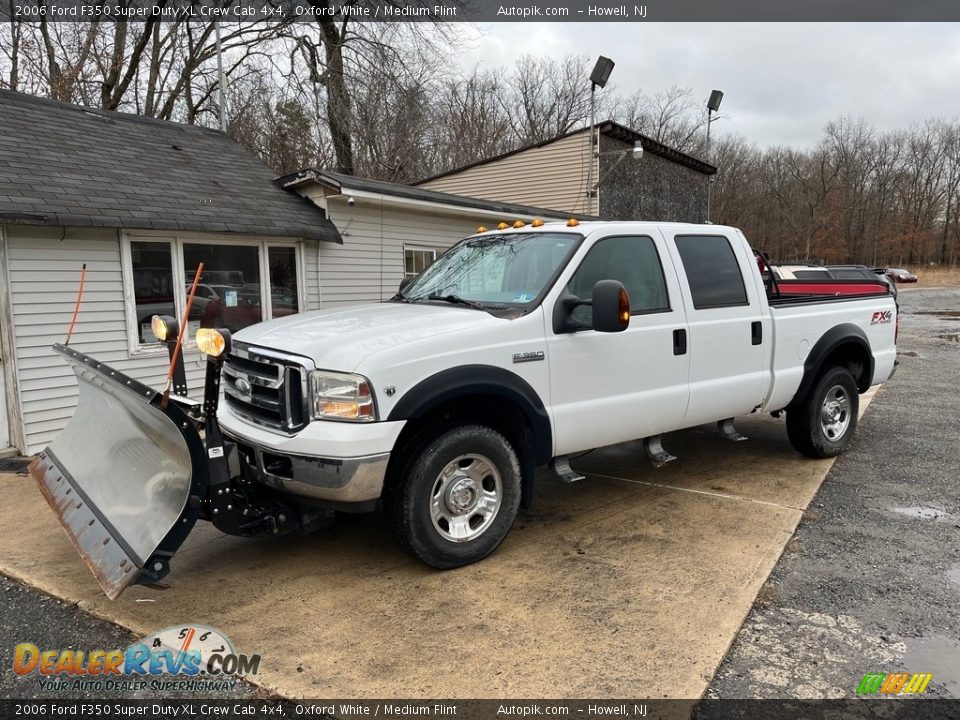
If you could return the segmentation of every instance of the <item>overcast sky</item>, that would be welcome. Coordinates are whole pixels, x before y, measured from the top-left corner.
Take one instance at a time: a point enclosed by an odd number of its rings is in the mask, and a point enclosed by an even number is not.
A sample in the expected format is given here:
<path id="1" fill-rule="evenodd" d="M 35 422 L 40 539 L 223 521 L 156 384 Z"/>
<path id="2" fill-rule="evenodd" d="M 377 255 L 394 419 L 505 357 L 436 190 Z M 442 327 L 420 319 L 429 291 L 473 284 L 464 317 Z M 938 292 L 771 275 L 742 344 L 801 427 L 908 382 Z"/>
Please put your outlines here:
<path id="1" fill-rule="evenodd" d="M 816 141 L 825 123 L 842 115 L 861 116 L 883 129 L 906 126 L 932 116 L 960 118 L 960 24 L 740 23 L 736 24 L 582 23 L 497 23 L 478 27 L 459 61 L 464 67 L 510 65 L 523 53 L 559 57 L 568 53 L 605 54 L 617 63 L 610 80 L 624 95 L 639 89 L 652 93 L 675 84 L 690 88 L 705 100 L 712 88 L 723 89 L 725 96 L 721 111 L 725 118 L 712 126 L 716 133 L 738 133 L 760 144 L 810 145 Z"/>

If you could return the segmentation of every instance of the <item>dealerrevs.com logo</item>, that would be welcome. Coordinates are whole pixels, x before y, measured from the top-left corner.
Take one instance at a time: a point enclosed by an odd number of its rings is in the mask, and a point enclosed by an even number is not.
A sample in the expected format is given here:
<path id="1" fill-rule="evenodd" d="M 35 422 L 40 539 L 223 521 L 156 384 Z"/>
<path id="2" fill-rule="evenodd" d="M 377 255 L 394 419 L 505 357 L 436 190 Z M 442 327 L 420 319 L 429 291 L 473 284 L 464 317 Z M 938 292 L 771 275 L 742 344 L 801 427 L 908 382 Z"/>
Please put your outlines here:
<path id="1" fill-rule="evenodd" d="M 259 671 L 260 655 L 238 654 L 225 634 L 211 627 L 194 624 L 167 627 L 149 635 L 125 649 L 82 650 L 43 649 L 32 643 L 19 643 L 14 650 L 13 671 L 19 677 L 36 677 L 42 690 L 94 691 L 185 690 L 195 691 L 232 689 L 236 685 L 235 675 L 253 675 Z"/>

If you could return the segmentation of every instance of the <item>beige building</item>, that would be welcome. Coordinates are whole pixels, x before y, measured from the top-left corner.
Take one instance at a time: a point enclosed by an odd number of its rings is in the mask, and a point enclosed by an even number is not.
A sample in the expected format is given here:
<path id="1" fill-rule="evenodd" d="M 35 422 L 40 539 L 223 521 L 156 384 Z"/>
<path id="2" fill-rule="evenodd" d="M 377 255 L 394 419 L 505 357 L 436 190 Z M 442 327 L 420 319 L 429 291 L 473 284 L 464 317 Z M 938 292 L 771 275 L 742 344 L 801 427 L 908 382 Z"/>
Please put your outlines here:
<path id="1" fill-rule="evenodd" d="M 717 168 L 610 120 L 596 126 L 598 151 L 591 158 L 588 127 L 495 157 L 479 161 L 421 181 L 417 187 L 479 198 L 554 208 L 576 215 L 594 215 L 605 219 L 703 222 L 706 218 L 708 183 Z M 632 151 L 635 146 L 643 148 L 643 156 L 638 160 Z M 592 182 L 594 190 L 591 197 L 589 190 Z"/>

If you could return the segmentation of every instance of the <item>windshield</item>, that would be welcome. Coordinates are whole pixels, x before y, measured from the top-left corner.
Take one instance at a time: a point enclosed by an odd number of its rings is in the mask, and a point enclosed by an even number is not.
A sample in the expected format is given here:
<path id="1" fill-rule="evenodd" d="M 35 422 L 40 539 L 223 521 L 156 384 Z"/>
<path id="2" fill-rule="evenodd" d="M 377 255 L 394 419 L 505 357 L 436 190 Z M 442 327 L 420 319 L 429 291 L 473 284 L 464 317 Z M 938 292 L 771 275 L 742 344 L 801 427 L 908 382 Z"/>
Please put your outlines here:
<path id="1" fill-rule="evenodd" d="M 531 304 L 550 283 L 582 236 L 570 233 L 513 233 L 501 235 L 469 238 L 456 245 L 439 258 L 405 288 L 400 295 L 408 301 L 455 298 L 485 305 L 510 307 Z"/>

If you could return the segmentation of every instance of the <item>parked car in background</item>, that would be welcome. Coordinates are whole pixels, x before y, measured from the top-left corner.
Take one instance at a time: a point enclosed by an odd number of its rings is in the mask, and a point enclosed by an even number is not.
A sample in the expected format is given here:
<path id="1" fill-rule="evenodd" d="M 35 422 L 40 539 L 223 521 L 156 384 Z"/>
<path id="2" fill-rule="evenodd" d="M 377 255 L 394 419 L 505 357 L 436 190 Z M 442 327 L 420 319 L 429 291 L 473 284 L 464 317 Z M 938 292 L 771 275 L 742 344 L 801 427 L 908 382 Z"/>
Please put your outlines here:
<path id="1" fill-rule="evenodd" d="M 902 268 L 890 268 L 885 271 L 885 275 L 893 279 L 897 283 L 914 283 L 918 282 L 918 277 L 914 274 L 907 270 Z"/>

